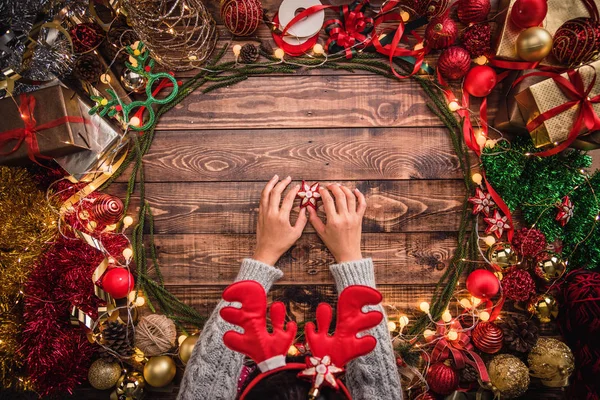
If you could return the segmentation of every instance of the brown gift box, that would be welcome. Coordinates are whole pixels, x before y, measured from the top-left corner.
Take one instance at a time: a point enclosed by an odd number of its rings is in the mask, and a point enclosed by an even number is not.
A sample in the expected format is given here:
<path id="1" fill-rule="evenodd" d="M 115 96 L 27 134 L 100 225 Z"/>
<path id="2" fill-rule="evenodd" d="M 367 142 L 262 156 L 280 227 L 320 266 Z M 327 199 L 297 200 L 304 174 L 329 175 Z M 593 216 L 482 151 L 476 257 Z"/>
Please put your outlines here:
<path id="1" fill-rule="evenodd" d="M 35 98 L 36 102 L 33 113 L 37 125 L 39 125 L 59 119 L 65 116 L 71 116 L 87 118 L 90 116 L 83 115 L 79 103 L 80 99 L 71 90 L 59 85 L 55 85 L 26 94 Z M 52 128 L 36 131 L 36 136 L 41 154 L 54 158 L 88 149 L 85 123 L 68 122 Z M 0 107 L 3 117 L 0 121 L 0 133 L 14 129 L 24 127 L 24 122 L 19 113 L 18 107 L 11 97 L 0 100 Z M 0 156 L 0 164 L 7 165 L 23 165 L 31 163 L 27 150 L 27 144 L 25 140 L 15 152 Z M 17 142 L 11 141 L 0 149 L 0 153 L 9 153 L 14 147 Z M 20 104 L 20 97 L 15 97 L 16 102 Z"/>
<path id="2" fill-rule="evenodd" d="M 497 38 L 495 56 L 501 59 L 519 61 L 520 59 L 517 54 L 516 49 L 517 38 L 523 29 L 516 26 L 512 21 L 510 17 L 510 13 L 516 0 L 501 0 L 499 7 L 500 10 L 505 10 L 498 15 L 497 21 L 500 28 Z M 548 8 L 547 15 L 543 23 L 543 27 L 553 36 L 560 26 L 565 22 L 571 19 L 579 17 L 590 17 L 589 13 L 581 0 L 547 0 Z M 550 56 L 543 60 L 542 65 L 555 65 L 558 63 Z M 600 0 L 594 0 L 595 4 L 600 8 Z"/>
<path id="3" fill-rule="evenodd" d="M 550 78 L 530 86 L 514 97 L 527 124 L 541 114 L 560 105 L 570 101 L 561 90 L 554 80 Z M 534 145 L 538 148 L 555 143 L 559 143 L 567 139 L 568 135 L 574 124 L 579 110 L 579 104 L 547 120 L 535 130 L 530 132 Z M 590 66 L 594 68 L 596 73 L 600 74 L 600 60 L 578 69 L 586 88 L 594 78 L 594 71 Z M 590 98 L 600 93 L 600 79 L 597 79 L 595 84 L 590 93 Z M 578 138 L 582 141 L 587 142 L 593 147 L 597 141 L 593 135 Z M 600 116 L 600 103 L 593 103 L 593 110 Z M 580 135 L 589 133 L 583 125 Z M 566 73 L 561 75 L 567 77 Z"/>

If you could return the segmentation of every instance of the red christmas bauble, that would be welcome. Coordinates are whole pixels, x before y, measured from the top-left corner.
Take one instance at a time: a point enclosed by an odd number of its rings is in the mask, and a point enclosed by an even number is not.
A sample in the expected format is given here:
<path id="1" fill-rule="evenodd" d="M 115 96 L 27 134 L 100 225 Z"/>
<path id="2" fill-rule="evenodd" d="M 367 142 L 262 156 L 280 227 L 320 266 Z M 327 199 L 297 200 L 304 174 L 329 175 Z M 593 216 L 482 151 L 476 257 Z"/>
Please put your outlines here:
<path id="1" fill-rule="evenodd" d="M 502 329 L 492 322 L 479 322 L 473 330 L 472 333 L 472 341 L 477 348 L 483 352 L 490 354 L 494 354 L 501 350 L 503 345 L 504 335 Z"/>
<path id="2" fill-rule="evenodd" d="M 510 17 L 513 23 L 518 27 L 524 29 L 531 27 L 538 26 L 542 23 L 546 16 L 548 9 L 547 0 L 517 0 L 513 5 L 511 10 Z"/>
<path id="3" fill-rule="evenodd" d="M 577 18 L 565 22 L 556 32 L 553 39 L 552 53 L 557 60 L 562 64 L 566 66 L 572 66 L 589 61 L 600 51 L 600 28 L 591 18 Z"/>
<path id="4" fill-rule="evenodd" d="M 497 82 L 497 76 L 495 71 L 491 67 L 483 65 L 485 66 L 477 66 L 471 69 L 467 74 L 464 84 L 464 88 L 470 95 L 477 97 L 485 97 L 491 93 Z"/>
<path id="5" fill-rule="evenodd" d="M 125 268 L 113 268 L 105 273 L 102 279 L 102 288 L 115 299 L 120 299 L 126 297 L 133 288 L 135 284 L 133 275 Z"/>
<path id="6" fill-rule="evenodd" d="M 459 373 L 451 367 L 442 362 L 439 362 L 434 364 L 430 367 L 426 377 L 427 384 L 432 391 L 441 395 L 447 395 L 454 391 L 459 385 Z"/>
<path id="7" fill-rule="evenodd" d="M 524 270 L 516 268 L 512 268 L 511 270 L 505 273 L 502 282 L 503 291 L 506 297 L 512 300 L 519 301 L 527 301 L 535 292 L 535 283 L 530 273 Z"/>
<path id="8" fill-rule="evenodd" d="M 477 57 L 488 54 L 491 50 L 491 27 L 489 23 L 481 23 L 477 24 L 474 24 L 466 28 L 463 32 L 461 39 L 464 47 L 472 57 Z"/>
<path id="9" fill-rule="evenodd" d="M 538 229 L 524 227 L 515 232 L 512 242 L 512 247 L 517 254 L 527 258 L 538 259 L 543 256 L 542 252 L 546 247 L 547 243 L 546 236 L 540 231 Z"/>
<path id="10" fill-rule="evenodd" d="M 438 17 L 444 14 L 449 8 L 451 4 L 451 0 L 415 0 L 414 5 L 415 13 L 419 16 L 426 16 L 427 18 L 431 18 Z"/>
<path id="11" fill-rule="evenodd" d="M 456 41 L 458 33 L 456 24 L 447 14 L 442 16 L 431 19 L 431 20 L 427 26 L 425 33 L 425 41 L 430 48 L 434 49 L 441 49 L 446 48 L 453 44 Z"/>
<path id="12" fill-rule="evenodd" d="M 97 222 L 106 225 L 116 224 L 122 218 L 124 210 L 124 206 L 122 202 L 118 197 L 107 194 L 101 194 L 94 202 L 91 212 L 91 218 Z"/>
<path id="13" fill-rule="evenodd" d="M 225 0 L 221 2 L 220 11 L 221 19 L 228 30 L 235 35 L 242 36 L 249 36 L 255 32 L 262 20 L 263 12 L 260 0 Z"/>
<path id="14" fill-rule="evenodd" d="M 492 272 L 484 269 L 477 269 L 469 274 L 466 283 L 467 290 L 475 297 L 481 299 L 488 299 L 494 297 L 498 293 L 500 286 L 498 279 Z"/>
<path id="15" fill-rule="evenodd" d="M 486 20 L 491 8 L 490 0 L 459 0 L 457 4 L 457 12 L 459 20 L 463 23 L 466 24 L 481 22 Z"/>
<path id="16" fill-rule="evenodd" d="M 453 46 L 447 49 L 446 49 L 440 54 L 437 67 L 442 75 L 448 79 L 453 80 L 459 79 L 465 76 L 471 65 L 471 59 L 468 51 L 461 47 L 457 46 Z"/>

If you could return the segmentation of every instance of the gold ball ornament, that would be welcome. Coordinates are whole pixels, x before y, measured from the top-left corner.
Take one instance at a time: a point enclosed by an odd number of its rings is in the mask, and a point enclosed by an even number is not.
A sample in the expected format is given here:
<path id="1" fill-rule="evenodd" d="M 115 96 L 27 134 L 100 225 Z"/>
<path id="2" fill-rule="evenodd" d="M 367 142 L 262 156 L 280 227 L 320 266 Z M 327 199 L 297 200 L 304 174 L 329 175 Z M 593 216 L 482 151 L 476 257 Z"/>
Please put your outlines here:
<path id="1" fill-rule="evenodd" d="M 519 263 L 519 259 L 517 255 L 514 251 L 509 243 L 500 242 L 496 242 L 490 246 L 487 253 L 488 259 L 492 264 L 499 267 L 503 269 L 513 266 Z"/>
<path id="2" fill-rule="evenodd" d="M 559 278 L 565 273 L 566 269 L 566 264 L 560 255 L 556 254 L 548 254 L 544 259 L 538 262 L 535 268 L 536 275 L 550 283 L 555 281 Z"/>
<path id="3" fill-rule="evenodd" d="M 143 93 L 146 88 L 147 79 L 143 76 L 131 70 L 126 68 L 121 75 L 120 80 L 123 86 L 126 90 L 135 92 L 136 93 Z"/>
<path id="4" fill-rule="evenodd" d="M 145 382 L 144 378 L 142 374 L 134 371 L 135 372 L 127 372 L 121 376 L 117 382 L 116 393 L 120 400 L 124 395 L 127 400 L 134 400 L 141 399 L 144 393 Z"/>
<path id="5" fill-rule="evenodd" d="M 199 335 L 191 335 L 186 338 L 180 345 L 179 352 L 179 356 L 185 366 L 189 360 L 192 354 L 194 348 L 199 337 Z"/>
<path id="6" fill-rule="evenodd" d="M 531 373 L 531 376 L 541 379 L 542 384 L 549 387 L 564 387 L 568 385 L 568 379 L 574 369 L 574 357 L 570 348 L 564 343 L 558 340 L 552 338 L 540 337 L 528 356 L 528 362 Z"/>
<path id="7" fill-rule="evenodd" d="M 91 386 L 99 390 L 105 390 L 115 386 L 121 375 L 121 368 L 119 364 L 115 362 L 107 362 L 101 358 L 92 363 L 88 372 L 88 380 Z"/>
<path id="8" fill-rule="evenodd" d="M 526 365 L 516 357 L 508 354 L 501 354 L 496 356 L 489 362 L 487 367 L 492 391 L 503 399 L 510 399 L 518 397 L 526 392 L 530 383 L 529 371 Z"/>
<path id="9" fill-rule="evenodd" d="M 144 365 L 143 375 L 146 382 L 153 387 L 163 387 L 171 383 L 175 376 L 176 372 L 176 365 L 170 356 L 157 356 L 149 359 L 149 361 Z"/>
<path id="10" fill-rule="evenodd" d="M 549 294 L 543 294 L 531 300 L 528 306 L 528 310 L 531 314 L 536 316 L 541 323 L 547 323 L 558 316 L 558 304 L 553 296 Z"/>
<path id="11" fill-rule="evenodd" d="M 546 30 L 539 27 L 533 27 L 526 29 L 519 34 L 516 44 L 517 55 L 523 60 L 532 62 L 539 61 L 546 57 L 552 51 L 552 35 Z"/>

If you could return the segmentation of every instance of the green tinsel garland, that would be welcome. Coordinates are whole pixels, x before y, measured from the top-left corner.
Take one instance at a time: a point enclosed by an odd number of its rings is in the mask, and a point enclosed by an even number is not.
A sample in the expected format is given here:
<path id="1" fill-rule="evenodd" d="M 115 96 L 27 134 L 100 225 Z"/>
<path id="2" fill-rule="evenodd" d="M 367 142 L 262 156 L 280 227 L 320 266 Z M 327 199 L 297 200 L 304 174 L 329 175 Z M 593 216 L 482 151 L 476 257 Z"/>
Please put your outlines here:
<path id="1" fill-rule="evenodd" d="M 525 137 L 518 137 L 510 143 L 502 140 L 493 148 L 484 149 L 481 160 L 488 179 L 512 211 L 521 210 L 523 219 L 529 226 L 534 226 L 546 235 L 549 242 L 558 239 L 563 241 L 563 252 L 569 260 L 571 268 L 585 267 L 594 268 L 600 260 L 600 230 L 596 229 L 596 217 L 600 211 L 599 203 L 594 193 L 600 193 L 600 178 L 597 173 L 590 177 L 582 171 L 590 166 L 592 161 L 590 156 L 575 150 L 569 150 L 554 156 L 542 158 L 534 155 L 536 151 L 530 139 Z M 566 226 L 562 227 L 555 219 L 557 212 L 556 206 L 567 194 L 574 203 L 574 215 Z"/>

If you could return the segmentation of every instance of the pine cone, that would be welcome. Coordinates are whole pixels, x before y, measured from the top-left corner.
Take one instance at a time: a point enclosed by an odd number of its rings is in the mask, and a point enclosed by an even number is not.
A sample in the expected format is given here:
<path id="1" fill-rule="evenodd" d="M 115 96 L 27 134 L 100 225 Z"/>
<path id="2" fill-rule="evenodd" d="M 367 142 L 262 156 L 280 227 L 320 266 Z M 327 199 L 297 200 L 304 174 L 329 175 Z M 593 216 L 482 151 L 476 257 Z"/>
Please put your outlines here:
<path id="1" fill-rule="evenodd" d="M 135 32 L 123 21 L 119 20 L 117 24 L 113 23 L 113 25 L 107 34 L 107 39 L 103 44 L 103 48 L 111 61 L 118 54 L 118 59 L 121 63 L 128 59 L 129 55 L 125 50 L 118 52 L 124 47 L 129 46 L 139 40 L 139 38 Z"/>
<path id="2" fill-rule="evenodd" d="M 523 316 L 517 316 L 513 318 L 507 317 L 502 324 L 500 324 L 504 334 L 504 341 L 510 350 L 523 353 L 529 352 L 538 340 L 539 332 L 536 322 Z"/>
<path id="3" fill-rule="evenodd" d="M 243 45 L 241 49 L 240 56 L 242 62 L 248 64 L 255 62 L 257 59 L 259 54 L 258 49 L 255 45 L 250 43 L 247 43 Z"/>
<path id="4" fill-rule="evenodd" d="M 115 321 L 108 321 L 104 326 L 102 330 L 102 338 L 101 343 L 102 345 L 99 350 L 99 353 L 102 358 L 109 362 L 118 361 L 119 358 L 128 358 L 132 356 L 134 352 L 134 336 L 132 331 L 129 331 L 128 326 L 122 323 Z"/>
<path id="5" fill-rule="evenodd" d="M 467 364 L 464 368 L 459 371 L 459 376 L 461 385 L 462 384 L 467 384 L 475 382 L 477 382 L 478 378 L 479 378 L 479 374 L 476 368 L 471 365 Z"/>
<path id="6" fill-rule="evenodd" d="M 94 83 L 98 81 L 103 71 L 103 68 L 101 63 L 97 56 L 91 53 L 87 53 L 77 58 L 74 69 L 75 74 L 79 79 Z"/>

